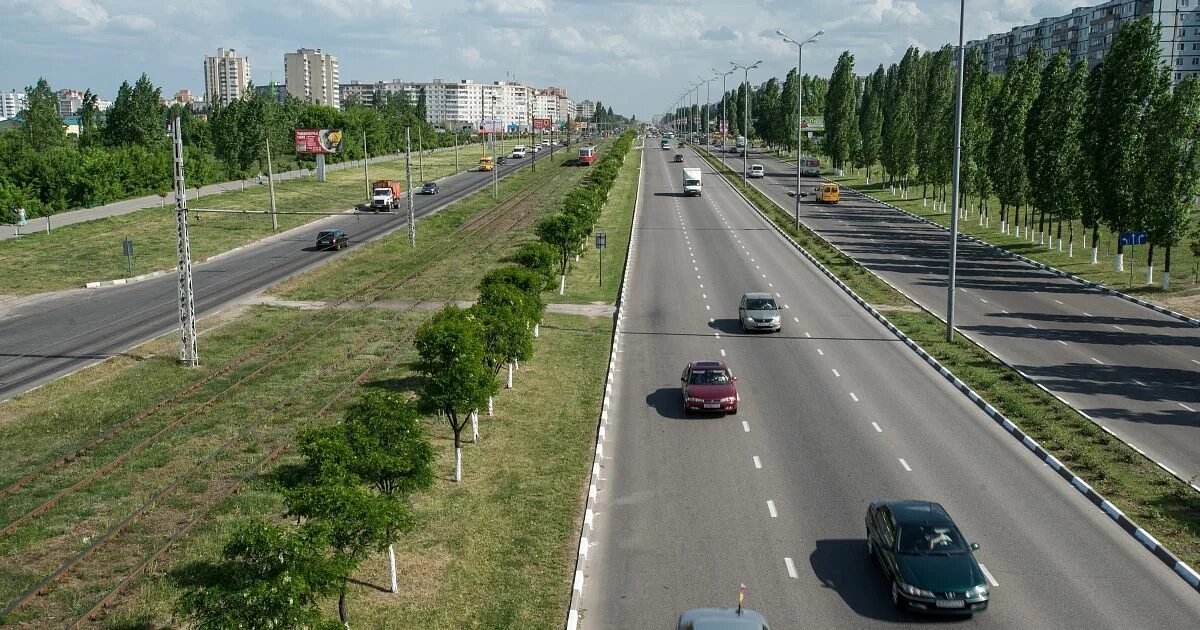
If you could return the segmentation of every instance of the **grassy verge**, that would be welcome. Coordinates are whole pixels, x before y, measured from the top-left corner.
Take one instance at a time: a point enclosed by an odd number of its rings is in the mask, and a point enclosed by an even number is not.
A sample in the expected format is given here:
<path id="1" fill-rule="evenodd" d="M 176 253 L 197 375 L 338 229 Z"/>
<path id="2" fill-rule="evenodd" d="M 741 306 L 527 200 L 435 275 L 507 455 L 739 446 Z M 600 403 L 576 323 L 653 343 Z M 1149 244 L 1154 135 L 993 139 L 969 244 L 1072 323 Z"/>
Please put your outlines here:
<path id="1" fill-rule="evenodd" d="M 717 161 L 708 157 L 710 163 L 727 175 L 727 179 L 798 242 L 864 299 L 884 313 L 900 329 L 1034 439 L 1194 568 L 1200 565 L 1200 495 L 1067 406 L 1030 383 L 980 347 L 959 334 L 951 344 L 944 340 L 945 324 L 807 229 L 796 231 L 787 214 L 754 188 L 745 186 Z"/>
<path id="2" fill-rule="evenodd" d="M 19 295 L 80 287 L 87 282 L 119 278 L 173 268 L 176 262 L 175 220 L 173 207 L 146 209 L 123 215 L 65 226 L 53 230 L 51 234 L 37 233 L 23 238 L 0 241 L 0 295 Z M 343 170 L 329 173 L 325 183 L 319 183 L 313 177 L 276 184 L 276 208 L 281 211 L 339 212 L 350 209 L 367 198 L 362 170 Z M 271 218 L 264 215 L 207 214 L 190 224 L 192 256 L 197 261 L 271 235 Z M 268 186 L 259 186 L 194 200 L 190 205 L 199 208 L 264 210 L 270 207 Z M 424 179 L 442 178 L 455 172 L 454 152 L 434 153 L 424 158 Z M 406 180 L 404 159 L 369 165 L 369 179 Z M 280 232 L 322 218 L 314 215 L 282 215 L 277 215 Z M 460 169 L 477 168 L 478 146 L 460 152 Z M 126 236 L 134 241 L 135 252 L 131 271 L 127 266 L 121 243 Z M 420 181 L 415 157 L 413 161 L 414 186 Z"/>
<path id="3" fill-rule="evenodd" d="M 569 303 L 615 302 L 630 240 L 634 207 L 636 202 L 642 153 L 635 148 L 626 156 L 594 231 L 605 233 L 607 246 L 603 253 L 603 262 L 594 246 L 594 236 L 591 240 L 592 249 L 588 250 L 573 267 L 568 276 L 564 296 L 554 296 L 553 301 Z M 603 282 L 599 282 L 601 262 L 603 263 Z"/>
<path id="4" fill-rule="evenodd" d="M 340 297 L 347 287 L 363 284 L 389 267 L 400 264 L 401 275 L 420 271 L 420 282 L 408 282 L 396 290 L 380 295 L 378 299 L 410 299 L 418 297 L 432 287 L 464 276 L 481 275 L 511 250 L 533 237 L 529 227 L 543 214 L 556 211 L 556 200 L 586 175 L 586 169 L 563 165 L 575 157 L 570 151 L 556 151 L 553 161 L 539 157 L 536 170 L 524 168 L 499 182 L 501 202 L 534 183 L 549 180 L 524 203 L 538 203 L 540 211 L 511 230 L 510 237 L 484 248 L 459 248 L 457 255 L 444 257 L 426 266 L 416 254 L 427 244 L 466 238 L 468 242 L 487 237 L 497 226 L 479 226 L 475 234 L 452 234 L 464 223 L 481 212 L 496 205 L 489 189 L 480 191 L 417 223 L 417 251 L 408 245 L 406 231 L 397 232 L 392 236 L 369 244 L 336 260 L 277 285 L 271 293 L 286 299 L 307 300 L 328 300 Z M 470 283 L 462 294 L 453 296 L 456 300 L 475 298 L 474 283 Z"/>

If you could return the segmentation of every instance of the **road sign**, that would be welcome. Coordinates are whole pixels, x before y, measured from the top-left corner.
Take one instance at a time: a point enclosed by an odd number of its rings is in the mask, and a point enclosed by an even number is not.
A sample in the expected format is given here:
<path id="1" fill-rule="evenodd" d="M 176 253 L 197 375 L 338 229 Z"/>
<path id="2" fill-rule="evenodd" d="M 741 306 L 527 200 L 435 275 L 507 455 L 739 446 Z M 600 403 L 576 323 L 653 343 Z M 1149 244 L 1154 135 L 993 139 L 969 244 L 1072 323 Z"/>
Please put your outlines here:
<path id="1" fill-rule="evenodd" d="M 1122 245 L 1143 245 L 1147 243 L 1147 233 L 1143 232 L 1121 232 L 1119 238 L 1119 243 Z"/>
<path id="2" fill-rule="evenodd" d="M 606 233 L 602 232 L 598 232 L 595 236 L 595 248 L 600 249 L 606 248 Z"/>
<path id="3" fill-rule="evenodd" d="M 123 251 L 127 264 L 127 275 L 132 276 L 132 259 L 134 252 L 133 242 L 129 237 L 125 237 L 123 241 Z"/>

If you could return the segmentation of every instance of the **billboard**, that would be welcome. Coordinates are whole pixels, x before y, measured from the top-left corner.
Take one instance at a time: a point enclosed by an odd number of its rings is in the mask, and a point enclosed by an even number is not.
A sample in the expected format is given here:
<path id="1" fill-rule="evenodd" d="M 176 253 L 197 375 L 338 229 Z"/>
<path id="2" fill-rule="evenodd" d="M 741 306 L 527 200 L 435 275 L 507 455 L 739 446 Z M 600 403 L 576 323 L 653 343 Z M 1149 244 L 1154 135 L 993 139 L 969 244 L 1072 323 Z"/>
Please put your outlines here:
<path id="1" fill-rule="evenodd" d="M 343 140 L 343 131 L 326 129 L 296 129 L 295 137 L 296 152 L 300 154 L 326 154 L 342 152 Z"/>
<path id="2" fill-rule="evenodd" d="M 533 118 L 533 129 L 547 129 L 551 128 L 552 119 L 548 118 Z"/>
<path id="3" fill-rule="evenodd" d="M 504 131 L 505 126 L 501 117 L 486 117 L 481 122 L 479 130 L 484 133 L 499 133 Z"/>

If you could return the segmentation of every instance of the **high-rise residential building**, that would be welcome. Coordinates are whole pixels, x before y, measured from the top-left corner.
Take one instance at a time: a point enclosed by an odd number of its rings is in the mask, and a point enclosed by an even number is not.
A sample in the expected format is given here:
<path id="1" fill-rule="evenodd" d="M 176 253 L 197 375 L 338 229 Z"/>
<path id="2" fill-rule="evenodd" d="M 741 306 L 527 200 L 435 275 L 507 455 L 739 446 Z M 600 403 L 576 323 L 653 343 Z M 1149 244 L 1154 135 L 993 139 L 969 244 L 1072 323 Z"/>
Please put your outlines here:
<path id="1" fill-rule="evenodd" d="M 1159 48 L 1160 62 L 1172 69 L 1172 78 L 1176 83 L 1186 76 L 1200 74 L 1200 0 L 1110 0 L 1101 4 L 1076 8 L 1066 15 L 1042 18 L 1037 23 L 1013 27 L 1009 32 L 988 35 L 985 39 L 968 42 L 968 48 L 980 48 L 989 71 L 996 73 L 1005 73 L 1013 60 L 1025 54 L 1035 45 L 1049 56 L 1065 50 L 1073 63 L 1084 59 L 1091 68 L 1101 61 L 1111 45 L 1113 37 L 1125 22 L 1144 16 L 1161 25 Z"/>
<path id="2" fill-rule="evenodd" d="M 405 82 L 397 79 L 389 82 L 364 83 L 355 81 L 339 86 L 341 97 L 345 100 L 353 99 L 362 105 L 371 105 L 381 98 L 383 94 L 405 94 L 415 105 L 423 89 L 426 96 L 426 121 L 449 130 L 467 128 L 475 131 L 484 126 L 489 130 L 526 130 L 532 124 L 528 113 L 538 108 L 536 89 L 519 83 L 500 81 L 480 83 L 465 79 L 451 84 L 435 78 L 432 82 Z"/>
<path id="3" fill-rule="evenodd" d="M 16 118 L 21 111 L 25 109 L 27 102 L 27 94 L 23 91 L 14 90 L 4 92 L 0 92 L 0 120 L 14 118 Z"/>
<path id="4" fill-rule="evenodd" d="M 65 118 L 77 114 L 82 107 L 83 97 L 83 92 L 72 89 L 62 89 L 56 92 L 58 107 L 58 113 L 60 117 Z"/>
<path id="5" fill-rule="evenodd" d="M 579 120 L 590 120 L 595 113 L 596 107 L 595 101 L 585 100 L 576 104 L 576 118 Z"/>
<path id="6" fill-rule="evenodd" d="M 249 58 L 237 57 L 234 49 L 219 48 L 216 56 L 204 57 L 205 101 L 210 105 L 218 104 L 225 106 L 244 97 L 251 83 L 251 74 Z"/>
<path id="7" fill-rule="evenodd" d="M 266 85 L 254 86 L 255 93 L 268 96 L 272 98 L 278 103 L 283 103 L 287 95 L 286 86 L 283 84 L 277 84 L 272 82 Z"/>
<path id="8" fill-rule="evenodd" d="M 337 58 L 332 55 L 326 54 L 319 49 L 307 49 L 303 48 L 294 53 L 285 53 L 284 59 L 285 82 L 287 93 L 308 102 L 340 108 L 339 74 Z"/>

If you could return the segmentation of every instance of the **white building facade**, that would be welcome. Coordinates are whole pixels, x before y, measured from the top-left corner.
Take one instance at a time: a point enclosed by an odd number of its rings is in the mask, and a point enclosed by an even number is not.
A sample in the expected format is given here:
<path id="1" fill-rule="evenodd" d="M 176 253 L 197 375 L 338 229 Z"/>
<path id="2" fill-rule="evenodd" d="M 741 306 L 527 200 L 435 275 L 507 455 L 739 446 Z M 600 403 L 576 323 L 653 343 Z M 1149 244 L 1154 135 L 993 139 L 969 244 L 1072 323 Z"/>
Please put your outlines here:
<path id="1" fill-rule="evenodd" d="M 285 84 L 287 93 L 307 102 L 340 108 L 340 78 L 337 58 L 332 55 L 323 53 L 320 49 L 302 49 L 294 53 L 285 53 L 284 60 Z"/>
<path id="2" fill-rule="evenodd" d="M 27 105 L 27 95 L 24 91 L 12 90 L 13 91 L 0 92 L 0 119 L 15 118 Z"/>
<path id="3" fill-rule="evenodd" d="M 205 56 L 203 64 L 205 95 L 205 102 L 211 105 L 219 104 L 225 106 L 246 96 L 251 82 L 251 72 L 249 59 L 245 57 L 237 57 L 235 50 L 219 48 L 216 56 Z"/>

